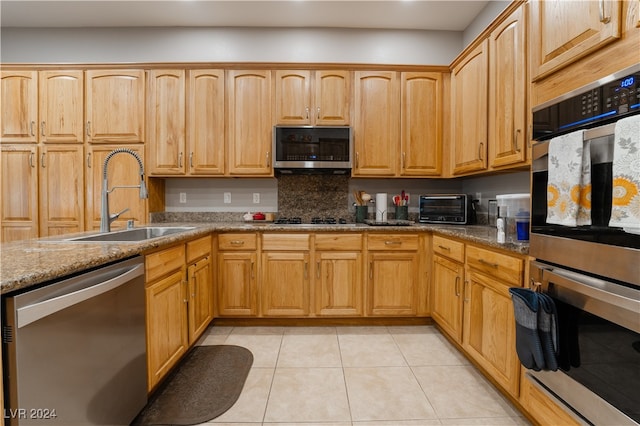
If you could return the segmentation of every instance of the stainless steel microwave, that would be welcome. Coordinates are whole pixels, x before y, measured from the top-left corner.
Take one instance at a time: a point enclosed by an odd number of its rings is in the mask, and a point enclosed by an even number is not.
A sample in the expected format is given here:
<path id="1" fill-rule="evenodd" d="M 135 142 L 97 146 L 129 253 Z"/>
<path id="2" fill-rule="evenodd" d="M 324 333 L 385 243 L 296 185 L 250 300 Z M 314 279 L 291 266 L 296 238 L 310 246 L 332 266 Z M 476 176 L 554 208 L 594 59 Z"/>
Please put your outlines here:
<path id="1" fill-rule="evenodd" d="M 419 197 L 419 222 L 426 223 L 457 224 L 464 225 L 471 224 L 475 224 L 475 210 L 472 196 L 465 194 L 426 194 Z"/>
<path id="2" fill-rule="evenodd" d="M 353 151 L 353 143 L 352 130 L 350 126 L 324 126 L 320 127 L 308 126 L 274 126 L 273 135 L 274 169 L 283 172 L 309 172 L 314 171 L 332 173 L 349 173 L 352 167 Z"/>

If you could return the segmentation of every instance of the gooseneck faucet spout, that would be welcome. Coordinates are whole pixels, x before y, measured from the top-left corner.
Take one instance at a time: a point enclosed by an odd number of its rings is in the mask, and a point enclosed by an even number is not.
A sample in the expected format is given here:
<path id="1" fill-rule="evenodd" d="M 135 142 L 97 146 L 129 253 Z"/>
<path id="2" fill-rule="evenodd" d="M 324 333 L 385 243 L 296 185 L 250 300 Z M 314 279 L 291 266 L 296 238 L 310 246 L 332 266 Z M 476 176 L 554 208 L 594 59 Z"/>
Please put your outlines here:
<path id="1" fill-rule="evenodd" d="M 118 213 L 111 215 L 109 213 L 109 193 L 113 192 L 116 188 L 140 188 L 140 199 L 145 199 L 149 197 L 144 179 L 144 168 L 143 163 L 139 155 L 133 150 L 126 148 L 117 148 L 109 153 L 104 160 L 103 169 L 103 175 L 101 199 L 101 217 L 100 232 L 110 232 L 110 226 L 112 222 L 129 209 L 127 208 Z M 139 165 L 140 181 L 140 185 L 120 186 L 115 186 L 109 190 L 108 183 L 107 168 L 110 160 L 113 156 L 120 153 L 126 153 L 134 157 L 137 161 Z"/>

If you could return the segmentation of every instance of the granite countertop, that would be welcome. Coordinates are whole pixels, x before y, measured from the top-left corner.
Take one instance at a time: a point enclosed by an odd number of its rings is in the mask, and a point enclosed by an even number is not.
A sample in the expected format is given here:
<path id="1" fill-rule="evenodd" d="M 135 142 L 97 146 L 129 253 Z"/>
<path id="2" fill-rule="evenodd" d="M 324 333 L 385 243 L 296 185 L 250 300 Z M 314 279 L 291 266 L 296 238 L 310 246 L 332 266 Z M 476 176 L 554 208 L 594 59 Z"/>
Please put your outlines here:
<path id="1" fill-rule="evenodd" d="M 371 226 L 364 224 L 308 225 L 281 225 L 270 223 L 216 222 L 197 223 L 154 223 L 153 226 L 194 226 L 191 230 L 139 242 L 91 242 L 59 241 L 61 237 L 52 237 L 0 244 L 0 295 L 93 268 L 116 261 L 145 253 L 149 251 L 216 232 L 363 232 L 374 233 L 397 232 L 431 232 L 493 247 L 524 255 L 528 254 L 528 244 L 496 243 L 496 228 L 478 225 L 470 226 L 415 224 L 408 226 Z M 75 236 L 96 234 L 94 232 L 83 232 Z"/>

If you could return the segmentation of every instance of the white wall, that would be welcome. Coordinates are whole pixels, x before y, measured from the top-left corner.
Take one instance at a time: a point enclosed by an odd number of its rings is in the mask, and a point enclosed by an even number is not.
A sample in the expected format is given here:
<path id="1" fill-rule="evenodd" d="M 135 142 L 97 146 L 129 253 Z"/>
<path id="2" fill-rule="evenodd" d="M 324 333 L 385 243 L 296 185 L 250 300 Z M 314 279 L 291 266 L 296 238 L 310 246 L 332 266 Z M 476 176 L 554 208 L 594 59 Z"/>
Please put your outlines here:
<path id="1" fill-rule="evenodd" d="M 462 33 L 451 31 L 421 31 L 300 28 L 287 29 L 281 28 L 30 28 L 2 28 L 0 58 L 2 63 L 31 63 L 164 62 L 302 62 L 430 65 L 448 65 L 462 50 Z"/>
<path id="2" fill-rule="evenodd" d="M 463 33 L 463 46 L 465 47 L 469 45 L 484 29 L 488 27 L 491 22 L 511 3 L 511 1 L 497 0 L 491 0 L 483 9 L 469 26 L 468 26 Z"/>

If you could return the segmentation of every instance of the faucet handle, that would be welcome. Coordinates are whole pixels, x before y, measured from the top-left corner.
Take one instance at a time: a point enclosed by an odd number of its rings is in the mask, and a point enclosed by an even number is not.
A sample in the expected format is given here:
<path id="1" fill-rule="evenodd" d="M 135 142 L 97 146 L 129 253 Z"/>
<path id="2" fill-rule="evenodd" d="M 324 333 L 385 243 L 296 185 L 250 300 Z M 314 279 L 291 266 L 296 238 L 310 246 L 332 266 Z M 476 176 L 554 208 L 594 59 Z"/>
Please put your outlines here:
<path id="1" fill-rule="evenodd" d="M 117 213 L 110 215 L 110 220 L 115 220 L 120 217 L 119 216 L 128 211 L 129 211 L 129 208 L 126 208 L 121 211 Z"/>

